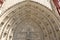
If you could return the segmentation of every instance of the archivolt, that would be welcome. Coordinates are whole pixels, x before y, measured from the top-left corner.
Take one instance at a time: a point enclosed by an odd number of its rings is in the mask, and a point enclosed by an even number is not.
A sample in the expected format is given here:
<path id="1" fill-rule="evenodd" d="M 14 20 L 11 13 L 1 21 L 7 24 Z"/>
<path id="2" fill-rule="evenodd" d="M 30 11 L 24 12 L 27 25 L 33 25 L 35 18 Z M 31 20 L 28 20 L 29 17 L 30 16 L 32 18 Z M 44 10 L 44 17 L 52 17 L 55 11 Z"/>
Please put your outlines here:
<path id="1" fill-rule="evenodd" d="M 10 40 L 10 39 L 13 39 L 14 40 L 13 38 L 15 37 L 14 34 L 19 31 L 18 29 L 15 28 L 22 28 L 20 27 L 21 23 L 22 25 L 25 25 L 26 23 L 28 24 L 26 25 L 27 26 L 27 25 L 34 25 L 32 27 L 37 26 L 35 28 L 33 28 L 34 31 L 36 28 L 38 28 L 38 30 L 41 30 L 39 32 L 36 33 L 40 33 L 41 36 L 40 36 L 40 39 L 39 40 L 60 40 L 60 31 L 59 31 L 59 27 L 60 25 L 59 25 L 59 21 L 57 18 L 54 14 L 53 12 L 50 11 L 49 9 L 46 8 L 42 5 L 36 3 L 37 2 L 29 1 L 28 3 L 27 1 L 24 1 L 25 2 L 19 3 L 13 7 L 8 10 L 1 16 L 1 18 L 4 17 L 2 22 L 1 22 L 0 26 L 1 26 L 2 32 L 1 33 L 0 39 L 2 39 L 2 38 L 6 38 L 6 40 Z M 18 31 L 15 31 L 15 30 L 18 30 Z M 35 32 L 35 31 L 32 32 L 32 33 Z M 36 34 L 36 35 L 39 35 L 39 34 Z M 28 31 L 26 31 L 27 33 Z M 17 40 L 17 39 L 14 39 Z M 30 24 L 30 23 L 32 23 Z M 31 39 L 29 38 L 29 39 Z M 25 24 L 24 23 L 25 23 Z M 39 29 L 40 28 L 40 29 Z M 31 30 L 31 29 L 30 29 Z M 21 31 L 21 30 L 20 30 Z M 36 40 L 37 40 L 37 39 Z"/>

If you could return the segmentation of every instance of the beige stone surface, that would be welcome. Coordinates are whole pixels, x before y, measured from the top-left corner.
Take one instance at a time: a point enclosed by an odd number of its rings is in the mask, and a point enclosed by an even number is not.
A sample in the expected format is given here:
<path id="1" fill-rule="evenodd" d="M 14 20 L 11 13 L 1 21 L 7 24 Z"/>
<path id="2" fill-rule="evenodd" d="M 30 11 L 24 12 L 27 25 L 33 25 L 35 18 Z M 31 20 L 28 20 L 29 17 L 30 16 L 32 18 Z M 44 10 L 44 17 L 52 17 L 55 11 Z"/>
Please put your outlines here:
<path id="1" fill-rule="evenodd" d="M 25 2 L 21 2 L 11 7 L 6 11 L 4 13 L 0 18 L 1 22 L 0 20 L 0 32 L 1 30 L 0 35 L 0 40 L 60 40 L 60 22 L 58 18 L 56 17 L 59 15 L 54 15 L 54 12 L 49 9 L 46 7 L 36 2 L 32 1 L 23 1 Z"/>

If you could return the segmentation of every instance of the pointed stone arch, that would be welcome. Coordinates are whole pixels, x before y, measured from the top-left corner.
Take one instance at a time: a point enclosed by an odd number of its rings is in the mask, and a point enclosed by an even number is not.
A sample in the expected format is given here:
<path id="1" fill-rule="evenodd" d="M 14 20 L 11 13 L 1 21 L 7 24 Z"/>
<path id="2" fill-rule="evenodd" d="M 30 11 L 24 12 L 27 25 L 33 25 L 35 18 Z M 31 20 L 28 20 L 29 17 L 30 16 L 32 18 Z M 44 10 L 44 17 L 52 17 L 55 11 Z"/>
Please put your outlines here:
<path id="1" fill-rule="evenodd" d="M 15 34 L 19 33 L 21 31 L 21 33 L 23 33 L 22 35 L 26 35 L 26 34 L 24 34 L 24 32 L 26 33 L 27 32 L 28 35 L 28 37 L 26 38 L 26 40 L 32 40 L 32 38 L 35 40 L 36 39 L 36 40 L 60 40 L 60 31 L 59 31 L 59 26 L 60 26 L 59 21 L 52 11 L 45 7 L 46 7 L 36 2 L 33 2 L 33 1 L 24 1 L 13 6 L 13 7 L 9 8 L 7 11 L 5 11 L 5 13 L 1 16 L 1 19 L 2 17 L 5 17 L 2 19 L 3 21 L 1 22 L 1 24 L 0 24 L 1 28 L 2 28 L 1 37 L 0 38 L 3 38 L 6 37 L 6 40 L 9 40 L 9 37 L 10 39 L 13 38 L 13 40 L 17 40 L 17 39 L 14 39 L 16 35 Z M 29 35 L 31 33 L 31 35 L 33 35 L 33 36 L 29 37 L 30 35 Z M 26 30 L 26 31 L 24 31 L 22 32 L 22 31 L 24 29 L 24 30 Z M 27 29 L 29 29 L 29 31 L 27 31 Z M 11 35 L 12 32 L 12 35 Z M 33 34 L 36 34 L 36 35 Z M 22 28 L 23 27 L 23 29 Z M 31 31 L 29 32 L 29 31 Z M 36 38 L 35 37 L 36 36 Z M 31 37 L 33 37 L 31 38 Z M 20 29 L 21 29 L 21 30 Z M 36 35 L 37 35 L 37 36 Z M 20 37 L 20 36 L 19 36 Z M 22 38 L 23 38 L 23 37 Z M 38 37 L 38 38 L 37 37 Z M 37 38 L 37 39 L 36 38 Z M 18 40 L 19 40 L 19 39 Z M 23 40 L 23 39 L 22 40 Z"/>

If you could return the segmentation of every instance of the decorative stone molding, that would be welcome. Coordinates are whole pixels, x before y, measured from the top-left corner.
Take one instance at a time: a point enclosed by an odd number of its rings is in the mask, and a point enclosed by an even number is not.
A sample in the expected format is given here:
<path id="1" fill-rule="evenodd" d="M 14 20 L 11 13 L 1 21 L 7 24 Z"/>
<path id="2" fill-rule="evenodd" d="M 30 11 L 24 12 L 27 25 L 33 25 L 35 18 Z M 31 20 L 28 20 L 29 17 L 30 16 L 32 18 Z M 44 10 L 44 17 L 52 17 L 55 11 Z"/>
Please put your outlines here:
<path id="1" fill-rule="evenodd" d="M 21 2 L 11 7 L 6 11 L 5 12 L 1 17 L 2 18 L 3 18 L 1 23 L 0 23 L 2 30 L 1 34 L 0 32 L 1 36 L 0 34 L 0 40 L 3 40 L 1 39 L 5 38 L 5 40 L 11 40 L 9 39 L 16 40 L 25 40 L 23 39 L 30 40 L 60 40 L 60 31 L 59 27 L 60 29 L 60 24 L 58 23 L 60 23 L 57 17 L 55 17 L 57 16 L 53 14 L 55 13 L 51 11 L 51 10 L 44 6 L 36 2 L 32 1 L 24 1 L 22 2 Z M 7 33 L 5 37 L 4 34 L 6 33 Z M 2 24 L 2 25 L 1 26 L 1 24 Z M 11 34 L 12 34 L 12 35 L 11 36 Z M 4 36 L 4 37 L 3 38 L 3 36 Z"/>

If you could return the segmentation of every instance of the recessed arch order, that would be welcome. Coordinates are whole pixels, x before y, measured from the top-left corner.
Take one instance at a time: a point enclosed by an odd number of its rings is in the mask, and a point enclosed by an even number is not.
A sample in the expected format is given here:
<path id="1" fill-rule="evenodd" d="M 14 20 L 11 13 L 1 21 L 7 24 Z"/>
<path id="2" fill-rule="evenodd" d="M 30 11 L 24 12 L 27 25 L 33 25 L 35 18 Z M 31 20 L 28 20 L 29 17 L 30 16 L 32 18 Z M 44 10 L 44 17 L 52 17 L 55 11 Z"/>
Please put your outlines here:
<path id="1" fill-rule="evenodd" d="M 7 11 L 6 9 L 5 13 L 0 17 L 3 18 L 1 23 L 0 24 L 0 25 L 2 29 L 1 36 L 0 34 L 0 39 L 2 40 L 2 38 L 5 38 L 7 40 L 11 40 L 9 39 L 14 40 L 60 40 L 60 33 L 59 28 L 60 24 L 59 26 L 59 21 L 52 11 L 47 8 L 44 6 L 36 2 L 30 1 L 24 1 L 22 2 L 21 2 L 17 4 L 12 7 L 10 7 Z"/>

